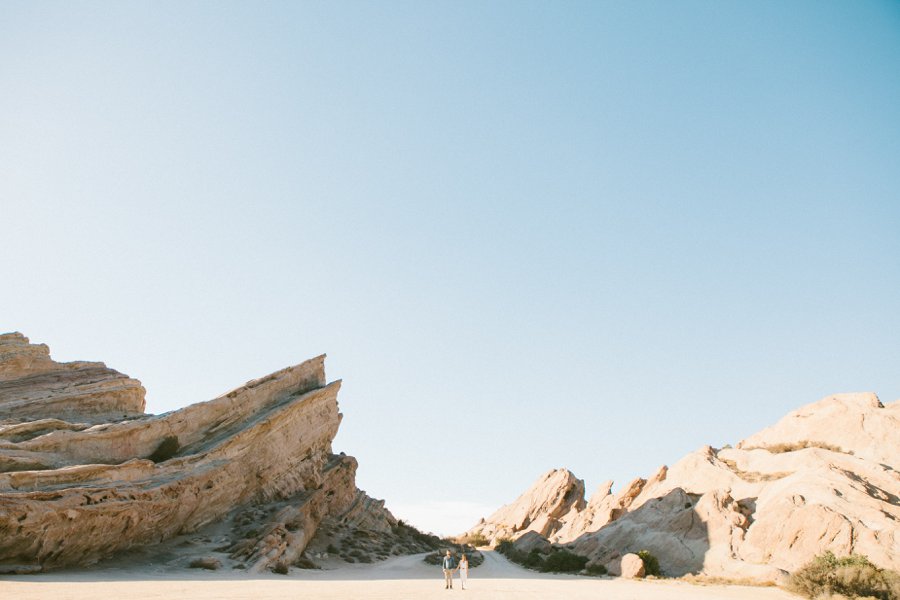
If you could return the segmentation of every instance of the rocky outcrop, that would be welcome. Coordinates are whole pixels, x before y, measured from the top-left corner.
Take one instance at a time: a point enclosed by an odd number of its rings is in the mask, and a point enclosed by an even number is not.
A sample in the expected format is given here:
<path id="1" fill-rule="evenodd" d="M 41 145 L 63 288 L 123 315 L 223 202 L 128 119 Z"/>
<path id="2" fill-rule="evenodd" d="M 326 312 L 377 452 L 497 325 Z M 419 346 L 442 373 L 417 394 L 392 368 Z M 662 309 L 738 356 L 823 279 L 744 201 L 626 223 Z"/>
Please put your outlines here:
<path id="1" fill-rule="evenodd" d="M 96 423 L 117 420 L 143 414 L 145 391 L 140 382 L 109 368 L 99 362 L 81 362 L 57 363 L 50 358 L 48 346 L 41 344 L 30 344 L 28 339 L 20 333 L 0 334 L 0 423 L 46 419 L 76 419 L 83 423 Z"/>
<path id="2" fill-rule="evenodd" d="M 838 555 L 863 554 L 882 567 L 900 570 L 900 401 L 884 406 L 874 394 L 844 394 L 829 397 L 793 412 L 773 426 L 739 443 L 736 448 L 715 449 L 706 445 L 646 480 L 636 479 L 615 495 L 607 481 L 585 506 L 556 519 L 561 525 L 547 536 L 552 543 L 565 544 L 592 561 L 613 569 L 625 554 L 646 550 L 658 557 L 662 570 L 669 575 L 701 573 L 718 576 L 778 581 L 816 555 L 829 550 Z M 508 522 L 494 523 L 494 515 L 473 530 L 509 532 Z M 540 498 L 531 498 L 530 504 L 541 507 Z M 530 518 L 541 520 L 539 512 Z M 523 533 L 511 531 L 511 538 Z"/>
<path id="3" fill-rule="evenodd" d="M 618 493 L 611 493 L 612 481 L 607 481 L 602 484 L 588 502 L 584 510 L 574 513 L 570 518 L 562 520 L 560 529 L 554 534 L 550 536 L 551 542 L 564 543 L 572 540 L 585 531 L 594 531 L 615 520 L 625 514 L 647 484 L 647 479 L 638 478 L 633 480 Z M 665 474 L 665 466 L 659 472 Z"/>
<path id="4" fill-rule="evenodd" d="M 158 416 L 142 414 L 144 390 L 138 382 L 97 363 L 54 363 L 44 345 L 31 345 L 20 333 L 0 336 L 0 493 L 0 571 L 30 571 L 89 564 L 125 550 L 152 547 L 173 538 L 199 532 L 197 552 L 218 552 L 220 561 L 257 571 L 297 562 L 324 519 L 345 519 L 356 528 L 390 527 L 395 520 L 380 502 L 370 499 L 355 487 L 356 460 L 332 453 L 331 444 L 341 420 L 337 400 L 340 382 L 325 383 L 324 355 L 253 381 L 212 400 Z M 216 529 L 217 535 L 203 535 L 203 529 Z M 216 548 L 202 547 L 205 539 Z"/>
<path id="5" fill-rule="evenodd" d="M 834 394 L 790 413 L 776 424 L 740 442 L 736 447 L 748 450 L 755 448 L 769 449 L 776 453 L 808 447 L 819 447 L 852 454 L 863 459 L 896 466 L 900 455 L 900 401 L 884 407 L 875 393 Z"/>
<path id="6" fill-rule="evenodd" d="M 546 538 L 535 531 L 528 531 L 516 539 L 513 543 L 514 550 L 527 554 L 534 551 L 544 554 L 551 552 L 551 544 Z"/>
<path id="7" fill-rule="evenodd" d="M 564 522 L 573 518 L 584 508 L 584 483 L 566 469 L 554 469 L 539 477 L 530 488 L 509 505 L 504 506 L 463 535 L 470 537 L 484 536 L 493 543 L 505 538 L 517 538 L 528 532 L 535 532 L 544 537 L 551 536 L 559 530 Z"/>

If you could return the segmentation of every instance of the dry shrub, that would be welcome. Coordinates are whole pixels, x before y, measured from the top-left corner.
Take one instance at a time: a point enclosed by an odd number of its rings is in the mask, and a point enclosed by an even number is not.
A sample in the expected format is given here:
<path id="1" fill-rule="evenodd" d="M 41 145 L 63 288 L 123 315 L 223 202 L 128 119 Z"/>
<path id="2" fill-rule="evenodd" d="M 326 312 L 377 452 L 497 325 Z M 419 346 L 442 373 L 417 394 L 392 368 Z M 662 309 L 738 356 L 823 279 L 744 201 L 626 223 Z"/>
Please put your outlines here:
<path id="1" fill-rule="evenodd" d="M 479 547 L 488 546 L 490 542 L 483 534 L 479 533 L 465 536 L 458 540 L 461 543 L 470 545 L 474 547 Z"/>
<path id="2" fill-rule="evenodd" d="M 739 477 L 745 481 L 753 483 L 764 481 L 771 481 L 781 479 L 791 474 L 788 472 L 762 473 L 753 471 L 742 471 L 737 465 L 736 461 L 729 459 L 719 459 Z"/>
<path id="3" fill-rule="evenodd" d="M 808 440 L 804 440 L 796 442 L 775 444 L 767 446 L 749 447 L 743 448 L 744 450 L 763 449 L 773 453 L 784 453 L 796 451 L 808 448 L 818 448 L 840 453 L 849 454 L 853 454 L 852 451 L 847 451 L 837 446 L 824 442 Z"/>
<path id="4" fill-rule="evenodd" d="M 850 597 L 871 597 L 880 600 L 900 600 L 900 573 L 879 568 L 871 563 L 864 555 L 854 555 L 838 558 L 830 551 L 816 557 L 791 576 L 790 586 L 793 590 L 810 598 L 828 597 L 834 594 L 839 594 Z"/>
<path id="5" fill-rule="evenodd" d="M 694 585 L 728 585 L 758 587 L 773 587 L 777 586 L 777 582 L 768 580 L 764 581 L 748 578 L 735 578 L 701 574 L 686 574 L 678 579 Z"/>

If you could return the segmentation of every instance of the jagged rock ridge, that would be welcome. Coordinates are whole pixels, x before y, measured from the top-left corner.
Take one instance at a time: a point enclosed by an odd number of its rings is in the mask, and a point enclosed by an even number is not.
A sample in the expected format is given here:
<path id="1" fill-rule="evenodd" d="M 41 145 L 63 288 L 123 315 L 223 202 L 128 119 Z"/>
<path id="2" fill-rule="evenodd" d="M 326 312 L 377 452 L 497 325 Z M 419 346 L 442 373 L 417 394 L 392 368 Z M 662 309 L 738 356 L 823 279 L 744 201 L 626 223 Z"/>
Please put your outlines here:
<path id="1" fill-rule="evenodd" d="M 398 523 L 382 504 L 367 497 L 355 484 L 356 459 L 332 452 L 331 444 L 341 420 L 336 398 L 341 382 L 326 383 L 323 355 L 254 380 L 215 399 L 157 416 L 143 414 L 144 391 L 139 382 L 96 363 L 54 363 L 46 346 L 29 344 L 26 337 L 16 333 L 0 335 L 0 571 L 24 572 L 90 564 L 124 550 L 149 547 L 189 533 L 218 527 L 219 537 L 198 536 L 214 544 L 224 561 L 257 571 L 297 561 L 324 522 L 332 527 L 363 528 L 389 534 Z"/>
<path id="2" fill-rule="evenodd" d="M 478 534 L 492 540 L 517 537 L 529 532 L 535 532 L 541 536 L 548 537 L 556 533 L 563 523 L 574 518 L 584 507 L 584 482 L 578 479 L 569 470 L 557 469 L 544 474 L 524 493 L 513 503 L 500 508 L 476 527 Z"/>
<path id="3" fill-rule="evenodd" d="M 81 422 L 96 423 L 143 414 L 145 406 L 145 391 L 140 382 L 109 368 L 99 362 L 81 362 L 57 363 L 50 358 L 48 345 L 31 343 L 22 333 L 0 334 L 0 422 L 5 419 L 78 418 Z"/>
<path id="4" fill-rule="evenodd" d="M 900 569 L 900 401 L 884 406 L 874 393 L 834 395 L 793 412 L 773 426 L 740 442 L 736 448 L 715 449 L 707 445 L 668 468 L 663 466 L 647 480 L 637 478 L 615 495 L 608 481 L 584 504 L 560 516 L 558 506 L 542 500 L 557 498 L 575 476 L 564 470 L 550 472 L 510 505 L 473 527 L 466 535 L 484 535 L 494 541 L 502 537 L 516 538 L 537 529 L 509 516 L 527 512 L 532 523 L 549 520 L 556 524 L 542 533 L 552 542 L 567 545 L 599 564 L 610 565 L 626 553 L 647 549 L 657 556 L 664 571 L 671 575 L 702 572 L 711 575 L 779 581 L 817 554 L 830 550 L 839 555 L 864 554 L 881 567 Z"/>

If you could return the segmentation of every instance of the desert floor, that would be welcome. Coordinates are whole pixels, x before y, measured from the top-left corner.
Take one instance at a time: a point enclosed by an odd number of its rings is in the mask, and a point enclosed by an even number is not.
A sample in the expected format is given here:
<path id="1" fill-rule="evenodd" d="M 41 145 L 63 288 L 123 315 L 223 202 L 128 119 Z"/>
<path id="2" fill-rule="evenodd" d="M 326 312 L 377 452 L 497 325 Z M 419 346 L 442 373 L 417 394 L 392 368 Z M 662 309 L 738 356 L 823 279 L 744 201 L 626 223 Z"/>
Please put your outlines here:
<path id="1" fill-rule="evenodd" d="M 797 600 L 798 597 L 780 589 L 732 586 L 699 586 L 677 581 L 635 581 L 533 573 L 512 564 L 496 552 L 485 552 L 485 564 L 472 570 L 467 589 L 462 591 L 457 577 L 452 590 L 445 590 L 440 569 L 423 563 L 421 555 L 396 558 L 372 565 L 329 565 L 321 571 L 293 570 L 289 576 L 270 575 L 249 576 L 245 573 L 182 571 L 175 573 L 152 567 L 143 570 L 127 569 L 102 569 L 23 576 L 0 576 L 0 599 L 30 600 L 41 599 L 65 600 L 126 599 L 176 599 L 209 600 L 250 599 L 254 600 L 311 598 L 332 599 L 410 599 L 425 600 L 454 598 L 512 599 L 625 600 Z"/>

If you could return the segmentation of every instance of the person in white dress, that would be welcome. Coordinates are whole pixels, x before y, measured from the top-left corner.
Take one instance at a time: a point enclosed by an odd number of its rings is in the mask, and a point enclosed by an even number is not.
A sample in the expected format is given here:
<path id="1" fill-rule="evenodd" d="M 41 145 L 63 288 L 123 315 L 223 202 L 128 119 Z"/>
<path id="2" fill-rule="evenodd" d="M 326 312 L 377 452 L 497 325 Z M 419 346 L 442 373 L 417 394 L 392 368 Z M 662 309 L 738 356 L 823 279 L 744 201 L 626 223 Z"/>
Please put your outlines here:
<path id="1" fill-rule="evenodd" d="M 465 553 L 463 553 L 456 569 L 459 573 L 461 587 L 464 591 L 467 580 L 469 564 Z"/>

